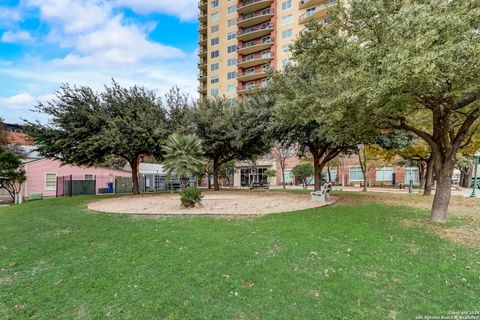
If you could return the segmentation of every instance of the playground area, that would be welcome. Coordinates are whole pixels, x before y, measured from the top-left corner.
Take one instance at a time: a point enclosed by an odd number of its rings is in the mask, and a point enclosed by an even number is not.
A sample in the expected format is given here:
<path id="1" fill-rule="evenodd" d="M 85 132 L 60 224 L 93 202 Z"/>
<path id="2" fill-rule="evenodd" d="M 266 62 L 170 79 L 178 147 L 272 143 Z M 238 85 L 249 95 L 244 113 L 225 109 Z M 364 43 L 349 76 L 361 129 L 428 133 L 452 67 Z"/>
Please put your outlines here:
<path id="1" fill-rule="evenodd" d="M 269 192 L 232 192 L 224 191 L 222 192 L 204 192 L 204 196 L 202 200 L 202 204 L 195 207 L 186 209 L 180 206 L 180 194 L 165 194 L 134 196 L 127 196 L 116 198 L 105 199 L 93 202 L 88 205 L 89 210 L 114 213 L 124 213 L 142 215 L 257 215 L 262 215 L 272 213 L 288 212 L 319 207 L 329 204 L 311 200 L 310 194 L 300 194 Z"/>

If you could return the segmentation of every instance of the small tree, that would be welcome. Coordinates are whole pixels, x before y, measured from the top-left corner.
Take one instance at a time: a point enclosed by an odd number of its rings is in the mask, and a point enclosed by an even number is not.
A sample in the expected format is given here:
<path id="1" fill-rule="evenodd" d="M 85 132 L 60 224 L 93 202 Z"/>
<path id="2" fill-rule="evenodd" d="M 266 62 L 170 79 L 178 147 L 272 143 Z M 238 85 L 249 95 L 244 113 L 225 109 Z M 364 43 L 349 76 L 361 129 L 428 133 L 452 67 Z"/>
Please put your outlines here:
<path id="1" fill-rule="evenodd" d="M 203 156 L 203 152 L 201 143 L 197 136 L 193 135 L 182 135 L 175 133 L 170 135 L 163 148 L 165 159 L 163 162 L 165 168 L 168 176 L 177 175 L 180 179 L 182 188 L 185 188 L 189 186 L 189 178 L 203 171 L 205 163 Z"/>
<path id="2" fill-rule="evenodd" d="M 285 147 L 280 144 L 277 144 L 274 149 L 273 152 L 273 156 L 276 161 L 278 161 L 281 170 L 282 182 L 283 189 L 286 189 L 286 185 L 285 181 L 286 179 L 285 175 L 286 163 L 287 159 L 295 155 L 295 152 L 294 152 L 292 147 Z"/>
<path id="3" fill-rule="evenodd" d="M 310 164 L 302 164 L 295 166 L 292 170 L 292 172 L 295 177 L 296 181 L 301 181 L 303 188 L 303 189 L 307 189 L 308 185 L 308 178 L 312 176 L 314 173 L 314 169 L 312 165 Z"/>
<path id="4" fill-rule="evenodd" d="M 269 183 L 271 183 L 271 178 L 276 177 L 277 172 L 275 171 L 277 170 L 271 169 L 267 169 L 264 173 L 264 174 L 267 178 Z"/>
<path id="5" fill-rule="evenodd" d="M 14 202 L 17 194 L 18 195 L 21 189 L 22 184 L 26 181 L 26 175 L 25 171 L 22 167 L 22 163 L 19 157 L 14 153 L 10 151 L 4 151 L 0 153 L 0 188 L 6 189 L 12 198 Z"/>
<path id="6" fill-rule="evenodd" d="M 2 118 L 0 118 L 0 152 L 4 151 L 6 150 L 9 143 L 4 123 Z"/>

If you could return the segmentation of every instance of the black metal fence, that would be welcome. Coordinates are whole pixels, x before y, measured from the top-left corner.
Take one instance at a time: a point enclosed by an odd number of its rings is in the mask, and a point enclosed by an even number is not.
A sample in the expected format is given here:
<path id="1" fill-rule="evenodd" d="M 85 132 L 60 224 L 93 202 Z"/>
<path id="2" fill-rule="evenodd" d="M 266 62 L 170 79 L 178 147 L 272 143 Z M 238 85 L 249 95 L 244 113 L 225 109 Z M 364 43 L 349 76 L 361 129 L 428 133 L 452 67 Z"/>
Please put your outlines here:
<path id="1" fill-rule="evenodd" d="M 82 195 L 113 194 L 131 193 L 133 187 L 132 178 L 128 177 L 110 176 L 82 175 L 69 175 L 57 177 L 56 183 L 56 196 L 59 197 Z M 139 182 L 140 192 L 155 192 L 176 189 L 180 188 L 180 182 L 177 178 L 168 179 L 163 175 L 139 175 Z M 190 186 L 197 187 L 197 181 L 193 177 L 190 181 Z"/>
<path id="2" fill-rule="evenodd" d="M 80 195 L 94 195 L 99 194 L 114 193 L 114 185 L 116 177 L 112 176 L 81 175 L 68 175 L 66 176 L 57 177 L 56 186 L 56 196 L 58 197 Z"/>

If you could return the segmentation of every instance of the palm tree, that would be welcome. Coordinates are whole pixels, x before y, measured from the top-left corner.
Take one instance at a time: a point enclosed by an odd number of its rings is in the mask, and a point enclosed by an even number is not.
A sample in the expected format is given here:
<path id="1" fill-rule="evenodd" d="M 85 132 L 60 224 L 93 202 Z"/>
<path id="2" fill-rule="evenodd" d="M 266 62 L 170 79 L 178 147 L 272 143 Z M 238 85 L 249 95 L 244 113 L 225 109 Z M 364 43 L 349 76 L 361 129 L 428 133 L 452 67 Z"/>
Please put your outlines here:
<path id="1" fill-rule="evenodd" d="M 189 178 L 200 172 L 203 172 L 205 166 L 205 162 L 203 156 L 203 151 L 200 139 L 195 135 L 183 135 L 175 133 L 169 136 L 163 148 L 165 159 L 163 163 L 169 177 L 174 174 L 180 178 L 182 188 L 186 188 L 189 184 Z"/>

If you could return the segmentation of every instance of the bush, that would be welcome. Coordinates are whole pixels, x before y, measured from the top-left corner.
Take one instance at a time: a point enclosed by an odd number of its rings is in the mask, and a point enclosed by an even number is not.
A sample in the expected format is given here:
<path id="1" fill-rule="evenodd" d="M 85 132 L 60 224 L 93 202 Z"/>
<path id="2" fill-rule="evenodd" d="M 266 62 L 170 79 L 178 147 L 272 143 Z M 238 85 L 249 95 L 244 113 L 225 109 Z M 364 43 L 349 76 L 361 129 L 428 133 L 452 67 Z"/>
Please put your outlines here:
<path id="1" fill-rule="evenodd" d="M 181 196 L 180 198 L 182 206 L 186 208 L 191 208 L 195 207 L 196 204 L 200 204 L 201 202 L 202 197 L 201 190 L 200 190 L 196 188 L 188 187 L 181 192 Z"/>

